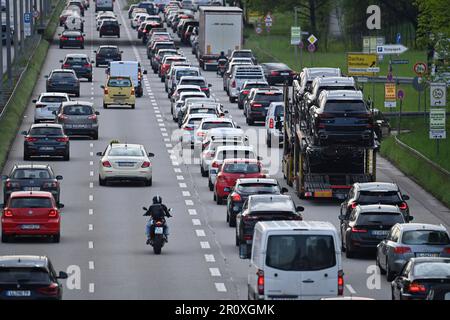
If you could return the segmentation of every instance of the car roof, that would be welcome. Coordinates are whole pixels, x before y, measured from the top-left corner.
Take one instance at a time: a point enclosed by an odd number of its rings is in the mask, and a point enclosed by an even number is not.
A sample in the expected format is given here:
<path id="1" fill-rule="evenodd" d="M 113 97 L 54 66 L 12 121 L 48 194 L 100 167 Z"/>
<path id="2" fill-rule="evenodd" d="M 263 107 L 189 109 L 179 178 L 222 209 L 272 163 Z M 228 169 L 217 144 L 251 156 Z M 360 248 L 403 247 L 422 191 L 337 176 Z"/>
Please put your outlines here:
<path id="1" fill-rule="evenodd" d="M 270 62 L 272 63 L 261 63 L 261 65 L 265 65 L 271 67 L 281 67 L 285 68 L 286 67 L 290 69 L 289 66 L 288 66 L 284 63 L 274 62 Z"/>
<path id="2" fill-rule="evenodd" d="M 118 50 L 118 46 L 114 45 L 101 45 L 99 46 L 100 50 L 102 48 L 117 48 Z"/>
<path id="3" fill-rule="evenodd" d="M 205 122 L 225 122 L 232 123 L 233 121 L 232 119 L 228 118 L 223 118 L 215 117 L 211 119 L 205 119 L 204 123 Z"/>
<path id="4" fill-rule="evenodd" d="M 53 73 L 68 73 L 75 74 L 75 71 L 72 69 L 54 69 L 50 72 Z"/>
<path id="5" fill-rule="evenodd" d="M 355 183 L 355 187 L 361 191 L 375 191 L 379 192 L 384 191 L 399 191 L 399 187 L 394 183 L 382 182 L 370 182 L 368 183 Z"/>
<path id="6" fill-rule="evenodd" d="M 66 34 L 78 34 L 76 35 L 82 34 L 82 32 L 77 30 L 65 30 L 61 33 Z"/>
<path id="7" fill-rule="evenodd" d="M 393 205 L 379 204 L 375 204 L 373 205 L 358 205 L 357 208 L 360 213 L 375 213 L 373 214 L 380 213 L 396 213 L 401 214 L 401 210 L 397 206 Z"/>
<path id="8" fill-rule="evenodd" d="M 0 267 L 35 267 L 46 268 L 48 263 L 48 258 L 45 256 L 23 255 L 5 255 L 0 257 Z"/>
<path id="9" fill-rule="evenodd" d="M 256 224 L 256 226 L 264 231 L 269 231 L 273 230 L 280 231 L 331 231 L 335 234 L 337 234 L 336 228 L 329 222 L 321 221 L 308 221 L 288 220 L 286 221 L 282 220 L 280 221 L 261 221 Z"/>
<path id="10" fill-rule="evenodd" d="M 406 223 L 404 224 L 398 224 L 399 228 L 403 231 L 422 230 L 427 230 L 442 231 L 446 231 L 448 232 L 446 228 L 442 225 L 429 224 L 423 223 Z"/>
<path id="11" fill-rule="evenodd" d="M 15 191 L 11 193 L 10 198 L 21 197 L 49 197 L 47 198 L 53 197 L 51 192 L 41 191 Z"/>
<path id="12" fill-rule="evenodd" d="M 233 145 L 235 146 L 218 146 L 216 154 L 217 154 L 222 151 L 234 150 L 243 151 L 254 151 L 254 148 L 251 146 L 239 146 Z"/>
<path id="13" fill-rule="evenodd" d="M 334 91 L 323 90 L 320 95 L 319 98 L 320 101 L 327 100 L 364 100 L 363 92 L 359 91 L 345 90 L 332 90 Z"/>
<path id="14" fill-rule="evenodd" d="M 206 94 L 203 92 L 191 92 L 187 91 L 189 92 L 182 92 L 180 93 L 180 97 L 185 96 L 186 96 L 190 95 L 194 97 L 194 96 L 197 97 L 204 97 L 202 96 L 206 97 Z"/>
<path id="15" fill-rule="evenodd" d="M 239 184 L 249 184 L 258 183 L 265 184 L 278 185 L 278 183 L 276 179 L 270 178 L 245 178 L 241 179 L 237 179 L 236 181 L 236 185 Z"/>
<path id="16" fill-rule="evenodd" d="M 180 78 L 180 82 L 182 80 L 204 80 L 206 83 L 206 79 L 202 76 L 183 76 Z"/>
<path id="17" fill-rule="evenodd" d="M 268 89 L 264 88 L 252 88 L 251 91 L 256 91 L 258 93 L 273 92 L 277 94 L 281 93 L 282 95 L 283 91 L 277 88 L 272 88 Z"/>
<path id="18" fill-rule="evenodd" d="M 319 77 L 324 77 L 333 76 L 337 76 L 342 73 L 341 72 L 340 68 L 317 67 L 313 68 L 305 68 L 304 67 L 303 72 L 308 75 L 310 81 L 312 78 Z"/>
<path id="19" fill-rule="evenodd" d="M 196 85 L 178 85 L 176 88 L 177 90 L 182 89 L 200 89 L 200 86 Z"/>
<path id="20" fill-rule="evenodd" d="M 449 262 L 450 264 L 450 258 L 440 257 L 412 257 L 414 258 L 410 258 L 410 261 L 414 263 L 432 262 Z"/>
<path id="21" fill-rule="evenodd" d="M 340 85 L 344 86 L 349 85 L 354 85 L 356 80 L 352 77 L 319 77 L 314 80 L 314 84 L 319 85 L 331 85 L 329 84 L 336 85 Z"/>

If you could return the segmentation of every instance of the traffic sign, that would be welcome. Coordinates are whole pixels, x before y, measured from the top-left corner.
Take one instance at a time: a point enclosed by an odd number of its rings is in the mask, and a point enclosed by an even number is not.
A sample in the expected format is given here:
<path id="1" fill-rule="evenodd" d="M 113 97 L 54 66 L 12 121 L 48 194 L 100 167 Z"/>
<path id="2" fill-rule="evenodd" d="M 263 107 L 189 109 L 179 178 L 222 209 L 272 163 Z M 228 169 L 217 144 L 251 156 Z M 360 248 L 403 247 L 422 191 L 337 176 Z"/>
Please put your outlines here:
<path id="1" fill-rule="evenodd" d="M 308 44 L 308 50 L 311 54 L 312 53 L 316 50 L 316 46 L 314 44 L 310 44 L 309 46 Z"/>
<path id="2" fill-rule="evenodd" d="M 399 33 L 397 33 L 396 38 L 396 42 L 397 44 L 401 44 L 401 34 Z"/>
<path id="3" fill-rule="evenodd" d="M 403 100 L 405 95 L 403 90 L 399 89 L 397 93 L 397 96 L 399 100 Z"/>
<path id="4" fill-rule="evenodd" d="M 257 34 L 261 34 L 262 32 L 262 28 L 259 26 L 258 25 L 255 29 L 255 31 Z"/>
<path id="5" fill-rule="evenodd" d="M 415 64 L 413 70 L 414 68 L 414 72 L 419 76 L 421 76 L 427 72 L 427 64 L 423 62 L 419 62 Z"/>
<path id="6" fill-rule="evenodd" d="M 396 106 L 397 93 L 396 92 L 396 84 L 394 83 L 386 83 L 385 86 L 385 108 L 395 108 Z"/>
<path id="7" fill-rule="evenodd" d="M 377 54 L 353 53 L 347 53 L 347 70 L 349 76 L 371 76 L 375 72 L 379 72 L 379 67 L 377 71 L 373 71 L 377 63 Z"/>
<path id="8" fill-rule="evenodd" d="M 26 12 L 28 13 L 24 13 L 23 17 L 24 25 L 24 36 L 27 37 L 31 36 L 31 24 L 32 16 L 31 12 Z"/>
<path id="9" fill-rule="evenodd" d="M 307 39 L 310 44 L 314 44 L 319 40 L 312 34 L 307 38 L 309 39 Z"/>
<path id="10" fill-rule="evenodd" d="M 273 22 L 273 19 L 271 15 L 269 14 L 268 13 L 265 17 L 265 23 L 266 27 L 271 27 Z"/>
<path id="11" fill-rule="evenodd" d="M 291 27 L 291 45 L 299 45 L 301 41 L 301 27 Z"/>
<path id="12" fill-rule="evenodd" d="M 40 17 L 40 12 L 36 10 L 33 12 L 33 16 L 36 20 L 37 19 Z"/>
<path id="13" fill-rule="evenodd" d="M 416 91 L 420 92 L 424 91 L 426 86 L 426 82 L 424 81 L 422 77 L 420 77 L 416 76 L 413 80 L 413 84 L 412 82 L 413 87 Z"/>
<path id="14" fill-rule="evenodd" d="M 446 84 L 444 83 L 431 83 L 430 86 L 430 107 L 446 106 L 447 103 L 446 98 Z"/>
<path id="15" fill-rule="evenodd" d="M 30 23 L 31 21 L 31 17 L 32 17 L 31 13 L 24 13 L 24 23 Z"/>
<path id="16" fill-rule="evenodd" d="M 432 139 L 446 139 L 446 109 L 444 108 L 431 108 L 430 111 L 430 117 L 429 138 Z"/>
<path id="17" fill-rule="evenodd" d="M 391 64 L 396 65 L 402 65 L 409 64 L 409 60 L 391 60 Z"/>
<path id="18" fill-rule="evenodd" d="M 400 44 L 387 44 L 389 45 L 385 45 L 377 46 L 377 53 L 383 55 L 396 54 L 400 54 L 405 52 L 409 49 L 408 48 Z"/>

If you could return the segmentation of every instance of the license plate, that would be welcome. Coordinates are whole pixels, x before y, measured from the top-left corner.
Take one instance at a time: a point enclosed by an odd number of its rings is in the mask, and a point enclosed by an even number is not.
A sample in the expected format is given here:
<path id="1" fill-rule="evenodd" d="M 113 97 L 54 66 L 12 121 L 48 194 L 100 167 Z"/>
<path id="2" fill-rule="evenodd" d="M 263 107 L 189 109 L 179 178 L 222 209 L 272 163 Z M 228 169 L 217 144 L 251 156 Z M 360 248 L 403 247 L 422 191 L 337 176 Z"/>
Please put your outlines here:
<path id="1" fill-rule="evenodd" d="M 87 128 L 87 125 L 85 124 L 76 124 L 72 125 L 72 128 Z"/>
<path id="2" fill-rule="evenodd" d="M 45 151 L 53 151 L 54 149 L 54 147 L 40 147 L 40 150 Z"/>
<path id="3" fill-rule="evenodd" d="M 23 225 L 22 224 L 21 229 L 26 230 L 38 230 L 40 229 L 40 225 Z"/>
<path id="4" fill-rule="evenodd" d="M 155 234 L 163 234 L 163 227 L 156 227 L 155 230 Z"/>
<path id="5" fill-rule="evenodd" d="M 40 187 L 25 187 L 24 186 L 23 191 L 40 191 Z"/>
<path id="6" fill-rule="evenodd" d="M 439 253 L 416 253 L 416 257 L 439 257 Z"/>
<path id="7" fill-rule="evenodd" d="M 282 76 L 288 76 L 290 74 L 288 73 L 281 73 Z"/>
<path id="8" fill-rule="evenodd" d="M 389 232 L 389 230 L 374 230 L 371 232 L 373 235 L 380 236 L 387 236 Z"/>
<path id="9" fill-rule="evenodd" d="M 78 65 L 74 65 L 71 67 L 76 68 L 80 68 L 82 67 Z"/>
<path id="10" fill-rule="evenodd" d="M 68 38 L 70 40 L 76 40 L 76 38 L 70 38 L 72 37 Z"/>
<path id="11" fill-rule="evenodd" d="M 119 164 L 118 162 L 119 167 L 134 167 L 135 163 L 124 162 L 120 162 Z"/>
<path id="12" fill-rule="evenodd" d="M 25 290 L 11 290 L 6 292 L 6 295 L 10 297 L 27 297 L 31 296 L 31 291 Z"/>
<path id="13" fill-rule="evenodd" d="M 332 196 L 332 191 L 317 191 L 315 192 L 314 193 L 314 197 L 319 198 L 331 198 Z"/>

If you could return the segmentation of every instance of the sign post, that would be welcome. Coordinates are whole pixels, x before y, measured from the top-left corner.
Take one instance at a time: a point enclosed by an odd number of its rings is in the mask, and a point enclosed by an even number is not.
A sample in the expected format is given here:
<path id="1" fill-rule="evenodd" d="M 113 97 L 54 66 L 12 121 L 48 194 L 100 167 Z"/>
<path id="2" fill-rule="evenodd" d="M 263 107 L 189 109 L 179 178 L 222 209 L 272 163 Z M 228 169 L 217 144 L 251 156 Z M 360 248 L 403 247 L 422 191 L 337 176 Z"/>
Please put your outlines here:
<path id="1" fill-rule="evenodd" d="M 436 155 L 439 156 L 439 139 L 446 139 L 446 106 L 447 102 L 446 98 L 446 83 L 431 83 L 430 86 L 430 139 L 436 140 Z"/>
<path id="2" fill-rule="evenodd" d="M 32 15 L 30 12 L 26 12 L 23 17 L 24 25 L 24 36 L 27 37 L 31 36 L 31 25 Z"/>
<path id="3" fill-rule="evenodd" d="M 397 93 L 397 96 L 400 101 L 400 104 L 398 118 L 398 131 L 397 135 L 400 136 L 401 128 L 401 122 L 402 108 L 402 104 L 404 97 L 404 91 L 400 89 L 399 89 Z"/>
<path id="4" fill-rule="evenodd" d="M 313 65 L 313 54 L 316 50 L 316 48 L 315 44 L 318 40 L 312 33 L 307 39 L 309 43 L 308 50 L 310 52 L 310 56 L 311 68 Z"/>
<path id="5" fill-rule="evenodd" d="M 301 40 L 301 27 L 291 27 L 291 45 L 297 46 L 300 44 Z"/>

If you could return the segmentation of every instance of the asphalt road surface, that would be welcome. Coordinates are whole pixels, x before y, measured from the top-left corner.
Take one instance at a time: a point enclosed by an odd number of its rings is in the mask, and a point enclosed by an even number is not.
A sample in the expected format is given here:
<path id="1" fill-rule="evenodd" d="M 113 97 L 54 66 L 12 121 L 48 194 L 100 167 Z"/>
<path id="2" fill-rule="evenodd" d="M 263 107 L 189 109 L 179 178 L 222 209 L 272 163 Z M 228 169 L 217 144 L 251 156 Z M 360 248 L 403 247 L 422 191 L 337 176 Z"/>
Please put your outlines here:
<path id="1" fill-rule="evenodd" d="M 61 243 L 55 244 L 39 240 L 0 244 L 0 254 L 31 254 L 48 255 L 57 270 L 67 271 L 70 277 L 65 285 L 64 299 L 246 299 L 248 260 L 241 260 L 234 244 L 234 229 L 226 225 L 226 207 L 214 204 L 212 192 L 208 191 L 207 180 L 200 175 L 199 165 L 179 157 L 177 142 L 172 139 L 178 127 L 171 118 L 169 101 L 163 84 L 152 71 L 143 46 L 130 26 L 126 11 L 116 10 L 122 25 L 122 38 L 99 38 L 94 25 L 94 14 L 92 8 L 85 14 L 87 39 L 85 50 L 59 49 L 57 41 L 52 45 L 34 91 L 33 98 L 45 90 L 45 75 L 61 65 L 57 62 L 70 52 L 83 52 L 94 58 L 94 50 L 101 44 L 117 44 L 124 51 L 123 60 L 140 60 L 148 74 L 144 78 L 144 96 L 137 99 L 136 109 L 120 108 L 102 109 L 102 86 L 106 77 L 104 68 L 95 68 L 93 83 L 82 82 L 80 100 L 92 101 L 100 112 L 99 141 L 76 139 L 71 141 L 71 161 L 40 161 L 35 163 L 50 163 L 56 173 L 63 175 L 61 199 L 63 204 Z M 153 164 L 153 186 L 119 185 L 100 187 L 98 183 L 98 159 L 95 152 L 102 151 L 113 138 L 124 142 L 144 144 L 149 152 L 155 153 Z M 416 222 L 440 223 L 450 226 L 449 210 L 382 158 L 378 158 L 378 181 L 395 181 L 410 198 L 409 205 Z M 343 258 L 346 289 L 345 293 L 378 299 L 390 299 L 390 286 L 385 277 L 376 276 L 375 255 L 355 259 Z M 233 118 L 251 137 L 252 142 L 266 162 L 270 161 L 270 174 L 284 184 L 280 167 L 281 149 L 274 148 L 269 151 L 265 148 L 263 126 L 247 127 L 242 112 L 235 104 L 230 104 L 222 87 L 222 80 L 213 72 L 203 72 L 208 81 L 213 84 L 212 93 L 222 102 Z M 161 256 L 154 255 L 151 247 L 145 245 L 143 206 L 148 206 L 154 194 L 159 194 L 172 210 L 173 218 L 169 219 L 170 231 L 169 243 L 164 247 Z M 327 220 L 338 226 L 339 202 L 302 201 L 295 197 L 296 204 L 305 206 L 304 218 L 310 220 Z M 3 174 L 7 174 L 14 164 L 23 162 L 23 137 L 18 135 L 13 145 Z M 19 132 L 28 129 L 32 123 L 34 105 L 30 102 Z M 198 64 L 189 47 L 182 49 L 193 64 Z M 117 0 L 120 6 L 125 3 Z"/>

